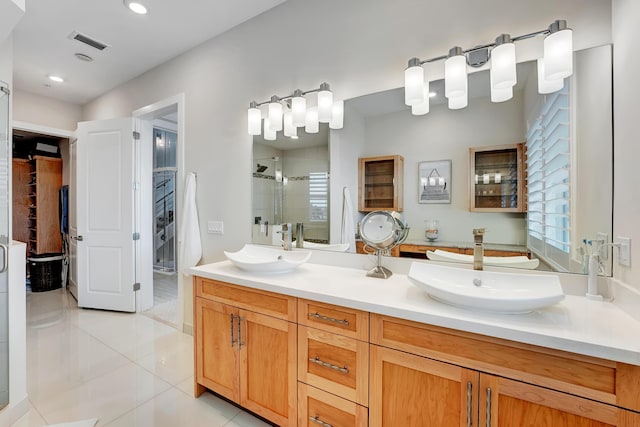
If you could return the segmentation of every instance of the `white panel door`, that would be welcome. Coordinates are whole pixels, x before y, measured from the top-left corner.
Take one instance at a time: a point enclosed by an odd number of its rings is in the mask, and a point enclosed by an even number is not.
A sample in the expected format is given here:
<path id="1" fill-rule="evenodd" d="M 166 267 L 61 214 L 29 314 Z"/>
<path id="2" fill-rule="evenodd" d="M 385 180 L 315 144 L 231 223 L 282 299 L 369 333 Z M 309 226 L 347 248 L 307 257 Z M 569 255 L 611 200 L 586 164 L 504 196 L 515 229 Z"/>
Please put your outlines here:
<path id="1" fill-rule="evenodd" d="M 77 159 L 76 153 L 77 139 L 70 142 L 70 168 L 69 166 L 70 175 L 68 199 L 68 214 L 69 236 L 78 236 L 76 214 L 76 179 L 77 175 L 76 171 Z M 76 299 L 78 299 L 77 260 L 77 240 L 72 237 L 69 241 L 69 290 Z"/>
<path id="2" fill-rule="evenodd" d="M 76 157 L 76 234 L 71 234 L 76 254 L 77 293 L 78 305 L 82 307 L 133 312 L 136 307 L 133 286 L 135 280 L 134 221 L 134 159 L 133 118 L 79 123 L 75 153 Z"/>

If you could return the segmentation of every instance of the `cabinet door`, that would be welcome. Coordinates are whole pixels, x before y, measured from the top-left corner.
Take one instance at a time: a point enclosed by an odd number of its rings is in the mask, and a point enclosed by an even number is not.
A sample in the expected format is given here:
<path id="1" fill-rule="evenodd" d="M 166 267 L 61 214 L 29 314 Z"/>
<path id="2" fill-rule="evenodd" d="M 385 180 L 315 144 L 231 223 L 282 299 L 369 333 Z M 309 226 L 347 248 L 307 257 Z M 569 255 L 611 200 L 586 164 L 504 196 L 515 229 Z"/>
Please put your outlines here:
<path id="1" fill-rule="evenodd" d="M 370 345 L 371 364 L 370 395 L 370 426 L 400 426 L 407 427 L 430 426 L 464 427 L 476 425 L 477 403 L 477 388 L 479 381 L 479 372 L 382 347 Z"/>
<path id="2" fill-rule="evenodd" d="M 295 425 L 297 412 L 296 395 L 296 347 L 296 324 L 279 319 L 240 309 L 241 323 L 239 339 L 240 355 L 240 405 L 273 422 L 282 427 Z"/>
<path id="3" fill-rule="evenodd" d="M 524 182 L 525 171 L 524 156 L 524 143 L 518 143 L 496 146 L 474 147 L 469 148 L 470 172 L 469 180 L 470 186 L 470 211 L 485 212 L 526 212 L 525 194 L 526 190 Z"/>
<path id="4" fill-rule="evenodd" d="M 396 155 L 391 156 L 382 156 L 366 158 L 360 158 L 358 166 L 359 170 L 359 193 L 358 210 L 361 212 L 369 212 L 377 210 L 392 210 L 401 212 L 403 209 L 403 181 L 404 169 L 403 164 L 404 160 L 402 156 Z"/>
<path id="5" fill-rule="evenodd" d="M 196 388 L 198 383 L 227 398 L 237 402 L 239 398 L 239 382 L 238 378 L 239 360 L 237 347 L 238 319 L 238 310 L 230 306 L 201 298 L 196 298 L 195 311 L 195 332 Z"/>
<path id="6" fill-rule="evenodd" d="M 480 390 L 480 425 L 499 427 L 526 426 L 545 427 L 602 427 L 611 426 L 628 427 L 640 425 L 640 414 L 624 410 L 615 406 L 602 403 L 556 391 L 492 375 L 482 374 Z"/>

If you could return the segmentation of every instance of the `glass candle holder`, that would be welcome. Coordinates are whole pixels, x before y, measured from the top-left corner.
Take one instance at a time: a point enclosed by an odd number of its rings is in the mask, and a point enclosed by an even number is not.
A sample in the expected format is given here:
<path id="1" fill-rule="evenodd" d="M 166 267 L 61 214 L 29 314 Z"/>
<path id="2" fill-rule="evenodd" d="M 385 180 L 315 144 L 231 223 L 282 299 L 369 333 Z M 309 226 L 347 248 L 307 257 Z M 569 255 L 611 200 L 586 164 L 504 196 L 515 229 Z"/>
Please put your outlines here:
<path id="1" fill-rule="evenodd" d="M 425 238 L 429 241 L 434 241 L 438 239 L 438 220 L 433 220 L 429 219 L 431 220 L 425 220 L 426 226 L 425 234 Z"/>

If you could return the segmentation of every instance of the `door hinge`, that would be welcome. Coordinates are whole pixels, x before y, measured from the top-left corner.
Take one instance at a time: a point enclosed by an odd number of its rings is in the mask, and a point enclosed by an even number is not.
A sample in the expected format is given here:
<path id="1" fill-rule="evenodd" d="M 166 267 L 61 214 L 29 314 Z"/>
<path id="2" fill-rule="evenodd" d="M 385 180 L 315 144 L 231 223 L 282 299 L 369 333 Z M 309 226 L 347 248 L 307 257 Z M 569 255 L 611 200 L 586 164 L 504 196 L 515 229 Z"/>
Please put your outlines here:
<path id="1" fill-rule="evenodd" d="M 6 94 L 6 95 L 10 95 L 10 89 L 6 88 L 7 87 L 0 86 L 0 91 Z"/>
<path id="2" fill-rule="evenodd" d="M 140 138 L 140 132 L 134 131 L 133 132 L 133 139 L 135 140 L 139 140 Z"/>
<path id="3" fill-rule="evenodd" d="M 139 291 L 141 287 L 141 284 L 139 283 L 134 283 L 133 285 L 133 289 L 134 293 L 135 291 Z"/>
<path id="4" fill-rule="evenodd" d="M 135 241 L 140 240 L 140 233 L 138 232 L 134 232 L 133 235 L 133 240 Z"/>

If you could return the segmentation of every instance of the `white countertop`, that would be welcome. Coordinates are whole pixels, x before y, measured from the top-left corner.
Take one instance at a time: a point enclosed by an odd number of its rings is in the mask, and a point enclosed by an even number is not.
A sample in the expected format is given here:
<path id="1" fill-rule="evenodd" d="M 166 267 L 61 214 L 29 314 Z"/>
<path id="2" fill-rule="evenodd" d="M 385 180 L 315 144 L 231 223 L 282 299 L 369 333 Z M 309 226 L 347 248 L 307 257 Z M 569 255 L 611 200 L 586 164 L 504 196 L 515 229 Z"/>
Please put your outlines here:
<path id="1" fill-rule="evenodd" d="M 413 285 L 405 274 L 395 274 L 386 280 L 366 277 L 365 270 L 308 263 L 302 265 L 292 272 L 283 274 L 259 274 L 246 272 L 236 267 L 229 260 L 188 269 L 190 274 L 259 289 L 362 310 L 414 321 L 586 355 L 640 366 L 640 323 L 613 303 L 591 301 L 581 296 L 567 295 L 563 301 L 553 306 L 527 314 L 510 315 L 488 313 L 453 307 L 433 300 L 425 293 Z"/>

